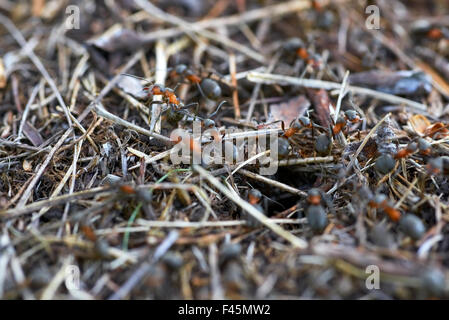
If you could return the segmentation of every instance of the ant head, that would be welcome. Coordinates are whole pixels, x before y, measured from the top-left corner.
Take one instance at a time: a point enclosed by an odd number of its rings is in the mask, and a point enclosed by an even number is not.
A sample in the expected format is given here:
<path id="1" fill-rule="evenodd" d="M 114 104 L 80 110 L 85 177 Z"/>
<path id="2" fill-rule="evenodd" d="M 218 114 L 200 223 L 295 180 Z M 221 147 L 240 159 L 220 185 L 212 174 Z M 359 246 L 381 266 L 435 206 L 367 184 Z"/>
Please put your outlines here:
<path id="1" fill-rule="evenodd" d="M 337 118 L 336 124 L 343 125 L 345 126 L 346 124 L 346 119 L 343 117 L 341 116 Z"/>
<path id="2" fill-rule="evenodd" d="M 413 152 L 417 151 L 418 147 L 418 144 L 415 142 L 411 142 L 407 145 L 407 149 L 409 152 Z"/>
<path id="3" fill-rule="evenodd" d="M 298 120 L 303 127 L 307 128 L 311 128 L 312 126 L 312 122 L 311 122 L 309 117 L 303 116 L 302 116 L 298 118 Z"/>
<path id="4" fill-rule="evenodd" d="M 207 128 L 211 128 L 215 127 L 215 121 L 210 119 L 205 119 L 203 123 L 204 127 Z"/>
<path id="5" fill-rule="evenodd" d="M 375 167 L 376 170 L 383 174 L 386 174 L 390 172 L 394 167 L 396 163 L 394 158 L 389 154 L 388 153 L 384 153 L 376 160 Z"/>
<path id="6" fill-rule="evenodd" d="M 423 138 L 419 138 L 418 141 L 418 149 L 421 151 L 426 151 L 431 149 L 431 145 L 428 141 Z"/>
<path id="7" fill-rule="evenodd" d="M 284 43 L 282 47 L 284 50 L 289 52 L 296 51 L 301 48 L 304 48 L 305 46 L 304 42 L 299 38 L 293 38 L 289 39 Z"/>
<path id="8" fill-rule="evenodd" d="M 248 198 L 250 203 L 254 205 L 255 204 L 256 204 L 260 201 L 262 197 L 262 193 L 257 189 L 251 189 L 248 194 Z"/>
<path id="9" fill-rule="evenodd" d="M 181 75 L 185 73 L 188 69 L 187 65 L 183 64 L 180 64 L 176 66 L 174 70 L 177 75 Z"/>
<path id="10" fill-rule="evenodd" d="M 204 96 L 211 100 L 215 100 L 219 98 L 222 94 L 222 91 L 220 86 L 216 81 L 209 78 L 206 78 L 202 79 L 200 84 L 199 87 L 201 90 Z"/>
<path id="11" fill-rule="evenodd" d="M 359 115 L 358 114 L 355 110 L 349 110 L 345 111 L 345 116 L 347 120 L 354 123 L 359 121 L 360 119 Z"/>
<path id="12" fill-rule="evenodd" d="M 316 188 L 312 188 L 314 189 L 310 189 L 308 192 L 307 200 L 309 204 L 314 205 L 320 205 L 322 196 L 322 191 Z"/>

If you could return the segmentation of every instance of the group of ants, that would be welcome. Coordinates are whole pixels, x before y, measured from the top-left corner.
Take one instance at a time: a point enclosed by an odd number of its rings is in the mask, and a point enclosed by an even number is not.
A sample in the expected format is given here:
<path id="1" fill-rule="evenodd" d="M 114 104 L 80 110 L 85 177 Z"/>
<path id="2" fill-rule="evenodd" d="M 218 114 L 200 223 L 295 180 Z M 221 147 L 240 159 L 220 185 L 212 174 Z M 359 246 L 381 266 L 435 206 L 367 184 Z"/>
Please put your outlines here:
<path id="1" fill-rule="evenodd" d="M 278 138 L 278 155 L 282 158 L 288 157 L 291 151 L 290 138 L 304 129 L 312 129 L 312 135 L 314 127 L 324 129 L 325 133 L 317 137 L 315 141 L 315 151 L 320 155 L 329 154 L 332 144 L 332 139 L 342 133 L 347 133 L 349 125 L 356 124 L 362 121 L 360 115 L 354 110 L 347 110 L 334 122 L 326 129 L 312 122 L 308 116 L 301 116 L 291 122 L 288 128 L 285 128 L 284 122 L 280 120 L 257 126 L 257 130 L 280 121 L 282 130 Z M 433 130 L 426 136 L 416 138 L 393 154 L 387 153 L 381 153 L 375 162 L 374 167 L 380 174 L 389 174 L 396 166 L 396 161 L 417 154 L 427 161 L 426 168 L 429 175 L 441 175 L 449 171 L 449 157 L 442 156 L 434 158 L 432 147 L 426 137 L 432 137 L 447 126 L 443 125 L 440 129 Z M 213 128 L 218 132 L 213 118 L 227 100 L 220 102 L 214 112 L 206 118 L 202 118 L 195 114 L 190 113 L 187 109 L 199 105 L 197 102 L 186 104 L 177 96 L 176 91 L 178 85 L 173 89 L 160 84 L 149 84 L 143 87 L 147 99 L 154 103 L 164 104 L 165 108 L 161 113 L 167 112 L 170 117 L 178 121 L 187 116 L 200 121 L 203 128 Z M 382 211 L 394 222 L 399 224 L 400 229 L 413 240 L 418 241 L 425 235 L 426 229 L 421 219 L 412 213 L 402 214 L 387 196 L 381 193 L 374 193 L 370 190 L 365 190 L 366 199 L 368 207 Z M 323 233 L 329 224 L 327 210 L 333 212 L 332 202 L 322 189 L 314 188 L 309 190 L 306 199 L 302 201 L 305 215 L 311 229 L 315 233 Z M 195 86 L 203 97 L 216 102 L 222 95 L 222 90 L 218 82 L 208 77 L 201 77 L 185 64 L 180 64 L 169 70 L 170 77 Z M 283 47 L 304 61 L 308 66 L 315 67 L 320 63 L 318 58 L 307 50 L 299 39 L 293 38 Z M 137 197 L 141 201 L 151 201 L 151 197 L 147 196 L 141 189 L 122 184 L 119 189 L 124 195 Z M 258 189 L 250 189 L 247 194 L 248 202 L 259 211 L 264 214 L 261 204 L 262 194 Z M 247 222 L 247 226 L 251 228 L 260 227 L 261 223 L 248 213 L 243 212 Z M 194 152 L 201 152 L 201 144 L 190 138 L 190 149 Z M 155 95 L 163 98 L 157 101 L 152 99 Z M 145 80 L 134 75 L 124 74 L 130 76 Z M 149 218 L 155 219 L 153 212 Z M 181 140 L 173 142 L 179 143 Z"/>

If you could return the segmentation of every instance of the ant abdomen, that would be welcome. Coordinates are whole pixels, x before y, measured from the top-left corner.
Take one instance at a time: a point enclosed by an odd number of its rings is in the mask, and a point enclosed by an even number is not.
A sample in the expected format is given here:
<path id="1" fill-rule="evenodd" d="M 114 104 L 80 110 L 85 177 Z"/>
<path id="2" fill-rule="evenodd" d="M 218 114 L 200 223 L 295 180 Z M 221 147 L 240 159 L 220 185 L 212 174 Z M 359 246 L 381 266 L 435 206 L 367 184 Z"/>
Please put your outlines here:
<path id="1" fill-rule="evenodd" d="M 319 205 L 310 205 L 306 210 L 306 216 L 309 224 L 311 228 L 314 232 L 321 232 L 325 229 L 328 224 L 328 220 L 327 215 L 323 206 Z"/>
<path id="2" fill-rule="evenodd" d="M 422 238 L 426 231 L 425 227 L 421 219 L 416 216 L 412 214 L 405 214 L 399 221 L 399 226 L 400 228 L 403 232 L 414 240 L 418 240 Z"/>
<path id="3" fill-rule="evenodd" d="M 378 157 L 378 158 L 375 163 L 375 169 L 380 172 L 380 173 L 385 174 L 389 173 L 394 168 L 396 163 L 394 158 L 389 154 L 385 153 Z"/>
<path id="4" fill-rule="evenodd" d="M 200 89 L 201 89 L 204 96 L 211 100 L 217 100 L 222 95 L 222 91 L 220 86 L 216 81 L 209 78 L 205 78 L 203 79 L 202 79 L 199 85 Z"/>
<path id="5" fill-rule="evenodd" d="M 330 138 L 327 134 L 323 133 L 316 138 L 315 145 L 315 151 L 320 155 L 328 155 L 331 149 L 332 143 L 332 142 Z"/>

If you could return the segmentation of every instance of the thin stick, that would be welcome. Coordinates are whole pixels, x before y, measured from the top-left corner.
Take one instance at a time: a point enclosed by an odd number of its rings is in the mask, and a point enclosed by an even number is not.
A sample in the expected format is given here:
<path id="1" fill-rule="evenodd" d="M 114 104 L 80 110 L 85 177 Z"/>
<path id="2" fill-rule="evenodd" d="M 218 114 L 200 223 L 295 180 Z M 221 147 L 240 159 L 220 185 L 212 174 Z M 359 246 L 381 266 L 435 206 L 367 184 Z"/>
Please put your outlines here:
<path id="1" fill-rule="evenodd" d="M 200 30 L 210 28 L 224 27 L 234 25 L 238 25 L 255 21 L 269 17 L 276 17 L 294 13 L 308 9 L 311 7 L 310 0 L 295 0 L 287 2 L 248 11 L 241 14 L 232 15 L 224 17 L 219 17 L 212 19 L 203 20 L 192 24 L 191 25 L 194 30 Z M 164 38 L 175 37 L 185 32 L 182 28 L 176 27 L 178 28 L 173 28 L 155 31 L 144 36 L 145 41 L 153 41 Z"/>
<path id="2" fill-rule="evenodd" d="M 21 139 L 23 135 L 23 128 L 25 124 L 30 108 L 30 107 L 34 101 L 39 90 L 39 85 L 35 86 L 28 101 L 23 113 L 19 128 L 18 135 L 18 139 Z"/>
<path id="3" fill-rule="evenodd" d="M 178 239 L 179 235 L 177 231 L 171 231 L 161 244 L 157 247 L 149 263 L 145 261 L 128 280 L 124 284 L 120 289 L 109 297 L 108 300 L 118 300 L 123 298 L 128 295 L 131 290 L 138 284 L 151 269 L 170 248 L 176 241 Z"/>
<path id="4" fill-rule="evenodd" d="M 120 125 L 153 138 L 155 138 L 165 142 L 172 143 L 172 142 L 169 138 L 154 132 L 152 132 L 143 128 L 139 126 L 122 119 L 119 117 L 109 112 L 99 103 L 93 105 L 96 113 L 100 116 L 104 118 L 108 119 Z"/>
<path id="5" fill-rule="evenodd" d="M 198 165 L 194 165 L 193 167 L 202 177 L 206 179 L 221 192 L 226 196 L 259 221 L 264 225 L 270 229 L 275 233 L 289 242 L 294 246 L 302 249 L 307 248 L 308 244 L 307 242 L 297 237 L 273 223 L 264 215 L 247 202 L 242 199 L 236 195 L 223 185 L 218 179 L 214 177 L 209 173 Z"/>
<path id="6" fill-rule="evenodd" d="M 162 85 L 164 85 L 167 73 L 167 61 L 165 41 L 161 40 L 156 43 L 155 49 L 156 53 L 156 62 L 155 83 Z M 162 105 L 156 102 L 162 101 L 162 96 L 158 95 L 153 97 L 153 99 L 156 103 L 151 104 L 151 112 L 150 131 L 152 132 L 161 133 L 161 119 L 160 114 L 162 109 Z"/>
<path id="7" fill-rule="evenodd" d="M 315 164 L 322 163 L 326 163 L 333 162 L 334 160 L 333 156 L 328 156 L 326 157 L 315 157 L 300 159 L 290 159 L 282 160 L 278 161 L 278 166 L 282 166 L 301 165 Z"/>
<path id="8" fill-rule="evenodd" d="M 235 55 L 236 54 L 232 53 L 229 56 L 229 71 L 231 75 L 231 83 L 234 88 L 232 95 L 234 107 L 234 113 L 235 119 L 239 120 L 241 118 L 240 111 L 240 106 L 238 97 L 237 80 L 235 76 L 237 71 Z"/>
<path id="9" fill-rule="evenodd" d="M 349 75 L 349 71 L 346 71 L 341 85 L 339 94 L 335 111 L 334 118 L 334 123 L 336 123 L 339 115 L 342 101 L 345 95 L 345 91 L 347 86 L 347 83 Z"/>
<path id="10" fill-rule="evenodd" d="M 240 173 L 248 177 L 253 179 L 270 185 L 293 194 L 298 195 L 305 197 L 307 196 L 307 193 L 298 189 L 292 187 L 280 182 L 273 180 L 261 175 L 252 172 L 241 168 Z"/>
<path id="11" fill-rule="evenodd" d="M 213 41 L 218 42 L 228 47 L 236 50 L 259 62 L 264 63 L 266 59 L 260 54 L 257 52 L 240 44 L 237 42 L 217 33 L 206 30 L 197 30 L 193 28 L 191 23 L 189 23 L 182 19 L 176 16 L 169 14 L 165 12 L 146 0 L 135 0 L 135 3 L 138 5 L 150 15 L 166 22 L 177 25 L 191 33 L 196 32 L 200 35 Z"/>
<path id="12" fill-rule="evenodd" d="M 254 72 L 250 72 L 247 76 L 248 80 L 257 83 L 285 85 L 296 85 L 311 88 L 324 89 L 326 90 L 341 89 L 342 84 L 338 83 L 320 80 L 306 79 L 273 74 Z M 421 111 L 426 111 L 427 107 L 420 103 L 404 98 L 370 89 L 348 85 L 347 90 L 355 94 L 365 95 L 373 97 L 377 99 L 397 104 L 404 104 L 414 109 Z"/>

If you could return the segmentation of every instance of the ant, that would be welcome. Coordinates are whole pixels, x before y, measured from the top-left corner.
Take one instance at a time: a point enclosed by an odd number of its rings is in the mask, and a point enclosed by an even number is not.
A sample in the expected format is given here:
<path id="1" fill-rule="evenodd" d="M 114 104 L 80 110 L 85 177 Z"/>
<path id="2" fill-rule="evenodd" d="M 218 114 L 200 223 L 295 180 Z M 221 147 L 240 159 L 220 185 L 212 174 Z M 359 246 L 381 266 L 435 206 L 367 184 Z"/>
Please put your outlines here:
<path id="1" fill-rule="evenodd" d="M 178 86 L 173 89 L 166 87 L 161 84 L 153 84 L 148 86 L 144 86 L 143 91 L 147 94 L 148 98 L 152 98 L 154 96 L 162 96 L 162 101 L 152 101 L 152 103 L 165 104 L 169 107 L 165 110 L 163 112 L 169 109 L 179 114 L 186 115 L 191 115 L 188 113 L 184 112 L 184 110 L 193 106 L 198 106 L 198 102 L 194 102 L 186 105 L 181 101 L 181 99 L 174 93 Z M 149 82 L 147 79 L 137 76 L 129 74 L 121 74 L 123 75 L 132 77 Z M 159 116 L 161 116 L 162 112 L 161 113 Z"/>
<path id="2" fill-rule="evenodd" d="M 408 157 L 414 153 L 418 151 L 420 152 L 418 153 L 424 156 L 428 156 L 432 153 L 432 149 L 431 145 L 428 141 L 423 138 L 419 138 L 417 142 L 411 141 L 406 147 L 401 149 L 396 153 L 394 157 L 396 160 Z"/>
<path id="3" fill-rule="evenodd" d="M 447 28 L 440 28 L 436 27 L 431 29 L 427 32 L 427 37 L 432 40 L 439 40 L 443 38 L 449 38 L 449 29 Z"/>
<path id="4" fill-rule="evenodd" d="M 344 116 L 342 116 L 338 117 L 336 122 L 333 128 L 332 127 L 332 132 L 334 136 L 343 131 L 347 126 L 348 122 L 353 124 L 357 123 L 361 121 L 361 119 L 358 113 L 354 110 L 349 110 L 345 111 Z"/>
<path id="5" fill-rule="evenodd" d="M 391 203 L 384 194 L 379 193 L 374 196 L 372 196 L 368 203 L 368 206 L 372 208 L 378 209 L 382 209 L 389 217 L 392 221 L 397 222 L 401 219 L 401 215 L 400 211 L 394 208 L 391 204 Z"/>
<path id="6" fill-rule="evenodd" d="M 305 213 L 308 221 L 311 228 L 314 232 L 321 232 L 325 229 L 328 224 L 327 214 L 324 207 L 322 204 L 323 200 L 328 208 L 332 208 L 332 204 L 322 190 L 315 188 L 309 190 L 306 199 L 307 204 L 306 206 Z"/>
<path id="7" fill-rule="evenodd" d="M 397 160 L 409 157 L 411 155 L 417 151 L 418 149 L 418 144 L 415 142 L 410 142 L 406 147 L 401 149 L 394 155 L 394 159 Z"/>
<path id="8" fill-rule="evenodd" d="M 153 220 L 156 218 L 151 204 L 152 200 L 152 193 L 150 190 L 143 188 L 136 188 L 136 186 L 126 183 L 121 181 L 117 183 L 118 191 L 120 196 L 127 197 L 135 197 L 138 201 L 142 202 L 142 208 L 147 219 Z"/>
<path id="9" fill-rule="evenodd" d="M 248 202 L 261 213 L 264 213 L 263 207 L 259 204 L 262 198 L 262 193 L 257 189 L 251 189 L 248 193 Z M 256 228 L 260 226 L 261 225 L 260 221 L 256 219 L 245 211 L 245 217 L 247 221 L 247 225 L 252 228 Z"/>
<path id="10" fill-rule="evenodd" d="M 439 156 L 441 157 L 432 158 L 427 162 L 426 168 L 429 174 L 432 175 L 436 175 L 434 176 L 441 175 L 448 176 L 449 174 L 449 157 L 447 156 Z"/>
<path id="11" fill-rule="evenodd" d="M 281 122 L 281 126 L 283 133 L 278 140 L 278 154 L 283 157 L 287 156 L 289 153 L 290 143 L 288 139 L 297 133 L 304 128 L 312 128 L 317 125 L 312 123 L 309 117 L 302 116 L 292 121 L 292 122 L 287 130 L 285 128 L 285 124 L 283 120 L 278 120 L 264 125 L 258 126 L 259 129 L 278 122 Z"/>
<path id="12" fill-rule="evenodd" d="M 170 73 L 170 77 L 183 77 L 191 83 L 196 85 L 201 95 L 211 100 L 216 100 L 222 95 L 222 91 L 220 86 L 215 80 L 208 78 L 202 78 L 195 74 L 189 67 L 184 64 L 178 64 Z"/>
<path id="13" fill-rule="evenodd" d="M 290 54 L 293 54 L 298 57 L 302 60 L 306 62 L 306 64 L 311 66 L 315 69 L 318 69 L 321 65 L 321 58 L 317 54 L 313 54 L 309 52 L 304 43 L 300 38 L 292 38 L 284 42 L 283 49 Z"/>
<path id="14" fill-rule="evenodd" d="M 423 223 L 421 219 L 416 216 L 412 214 L 406 214 L 402 215 L 400 211 L 394 208 L 391 203 L 384 194 L 378 193 L 374 196 L 369 189 L 364 189 L 365 193 L 369 200 L 367 205 L 371 208 L 380 209 L 384 211 L 389 217 L 393 221 L 398 223 L 400 230 L 404 232 L 406 235 L 410 236 L 413 240 L 417 240 L 421 239 L 425 232 L 425 228 Z"/>

